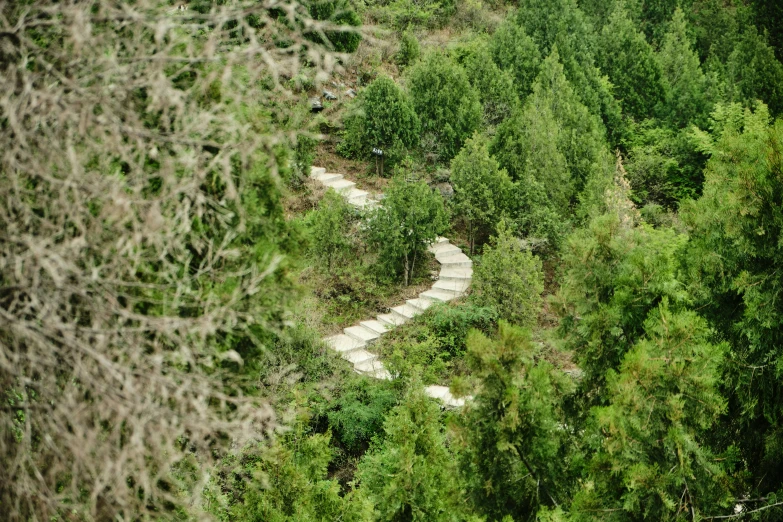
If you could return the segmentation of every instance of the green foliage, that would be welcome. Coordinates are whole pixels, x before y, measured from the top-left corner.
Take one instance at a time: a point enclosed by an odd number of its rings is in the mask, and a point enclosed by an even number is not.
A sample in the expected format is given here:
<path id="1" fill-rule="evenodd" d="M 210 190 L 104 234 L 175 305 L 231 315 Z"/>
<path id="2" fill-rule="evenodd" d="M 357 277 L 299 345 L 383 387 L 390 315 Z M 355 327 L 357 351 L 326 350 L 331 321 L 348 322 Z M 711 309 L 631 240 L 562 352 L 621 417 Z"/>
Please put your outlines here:
<path id="1" fill-rule="evenodd" d="M 783 364 L 783 316 L 778 305 L 783 287 L 780 250 L 783 231 L 783 122 L 770 123 L 769 113 L 763 104 L 751 111 L 738 105 L 719 105 L 713 115 L 712 134 L 698 133 L 703 149 L 711 154 L 705 173 L 704 194 L 699 200 L 688 205 L 682 215 L 691 230 L 691 240 L 683 256 L 690 290 L 701 313 L 732 346 L 730 362 L 725 368 L 723 390 L 729 401 L 730 414 L 720 442 L 726 447 L 736 442 L 757 482 L 751 486 L 766 492 L 780 489 L 783 484 L 783 472 L 768 449 L 770 436 L 778 436 L 783 418 L 783 381 L 779 378 Z"/>
<path id="2" fill-rule="evenodd" d="M 357 27 L 361 25 L 361 19 L 351 7 L 349 3 L 342 0 L 316 0 L 309 4 L 310 13 L 314 20 L 328 21 L 337 26 Z M 323 37 L 317 33 L 313 33 L 308 36 L 315 41 L 330 46 L 337 52 L 351 53 L 356 51 L 361 40 L 361 35 L 358 31 L 346 30 L 332 30 L 323 32 Z"/>
<path id="3" fill-rule="evenodd" d="M 396 276 L 402 275 L 403 284 L 408 285 L 415 271 L 426 255 L 428 247 L 445 228 L 447 223 L 442 197 L 423 182 L 408 182 L 396 177 L 389 185 L 381 206 L 371 215 L 367 225 L 367 241 L 378 253 L 380 266 L 386 274 Z"/>
<path id="4" fill-rule="evenodd" d="M 451 161 L 451 182 L 454 189 L 454 195 L 451 201 L 456 215 L 464 220 L 467 226 L 471 253 L 473 252 L 476 235 L 492 231 L 507 209 L 512 186 L 511 181 L 505 170 L 500 170 L 497 161 L 489 155 L 486 138 L 477 134 L 468 140 L 457 156 Z"/>
<path id="5" fill-rule="evenodd" d="M 541 53 L 532 38 L 525 33 L 524 29 L 509 18 L 495 31 L 490 41 L 490 51 L 495 62 L 501 69 L 508 72 L 512 75 L 519 99 L 525 99 L 531 92 L 533 83 L 537 75 L 541 60 Z"/>
<path id="6" fill-rule="evenodd" d="M 638 204 L 655 203 L 674 209 L 681 200 L 698 197 L 703 181 L 702 168 L 706 162 L 706 156 L 697 151 L 692 140 L 690 129 L 674 130 L 664 127 L 657 127 L 654 121 L 649 120 L 635 128 L 627 144 L 629 151 L 625 167 L 628 173 L 628 179 L 633 190 L 633 200 Z"/>
<path id="7" fill-rule="evenodd" d="M 576 361 L 584 372 L 583 387 L 596 401 L 604 395 L 604 380 L 608 370 L 618 368 L 623 357 L 642 336 L 647 315 L 666 297 L 673 309 L 688 304 L 688 297 L 677 277 L 678 260 L 677 255 L 687 238 L 668 229 L 657 230 L 647 225 L 634 227 L 623 225 L 618 216 L 610 214 L 594 219 L 588 229 L 574 232 L 563 253 L 564 272 L 560 289 L 554 302 L 561 318 L 559 332 L 566 349 L 573 350 Z"/>
<path id="8" fill-rule="evenodd" d="M 315 156 L 315 149 L 317 144 L 317 140 L 307 135 L 299 135 L 294 148 L 293 161 L 294 175 L 292 179 L 294 185 L 298 185 L 309 175 L 313 160 Z"/>
<path id="9" fill-rule="evenodd" d="M 342 496 L 338 482 L 327 478 L 327 470 L 333 456 L 329 433 L 306 435 L 298 427 L 296 435 L 277 441 L 267 448 L 247 448 L 237 457 L 224 458 L 222 473 L 239 479 L 236 484 L 213 486 L 207 496 L 216 501 L 208 509 L 220 520 L 239 520 L 245 522 L 282 522 L 296 520 L 320 521 L 324 522 L 338 519 L 357 521 L 372 521 L 372 506 L 360 500 L 355 500 L 353 495 Z M 226 497 L 226 490 L 240 498 Z"/>
<path id="10" fill-rule="evenodd" d="M 384 153 L 384 159 L 388 166 L 392 166 L 404 156 L 406 150 L 419 144 L 420 121 L 408 98 L 392 79 L 385 77 L 378 77 L 357 98 L 353 106 L 353 112 L 346 118 L 345 125 L 344 139 L 338 148 L 339 152 L 347 157 L 352 157 L 362 159 L 370 157 L 373 148 L 380 148 Z"/>
<path id="11" fill-rule="evenodd" d="M 535 324 L 541 305 L 541 295 L 543 291 L 543 276 L 541 260 L 521 247 L 520 240 L 513 235 L 502 221 L 498 226 L 497 236 L 493 237 L 491 246 L 485 247 L 480 263 L 474 268 L 472 299 L 479 304 L 495 308 L 502 319 L 524 326 L 531 326 Z"/>
<path id="12" fill-rule="evenodd" d="M 497 312 L 494 308 L 478 306 L 472 303 L 464 303 L 456 306 L 447 304 L 435 304 L 428 309 L 421 319 L 424 325 L 440 350 L 445 351 L 454 356 L 462 356 L 466 349 L 466 341 L 468 332 L 474 329 L 488 334 L 497 322 L 498 318 Z"/>
<path id="13" fill-rule="evenodd" d="M 501 321 L 497 339 L 491 340 L 475 330 L 468 335 L 468 364 L 474 376 L 480 379 L 482 385 L 459 422 L 460 463 L 470 498 L 477 511 L 488 515 L 490 520 L 498 520 L 507 515 L 524 521 L 542 505 L 552 506 L 562 502 L 574 461 L 567 456 L 569 445 L 562 412 L 559 405 L 569 390 L 567 379 L 546 362 L 536 361 L 537 351 L 527 331 Z"/>
<path id="14" fill-rule="evenodd" d="M 549 241 L 552 248 L 557 247 L 568 225 L 572 206 L 589 178 L 602 169 L 606 148 L 602 124 L 581 102 L 566 77 L 558 53 L 556 49 L 542 64 L 531 94 L 523 108 L 499 125 L 490 150 L 516 183 L 514 192 L 512 214 L 514 220 L 524 234 Z"/>
<path id="15" fill-rule="evenodd" d="M 337 399 L 332 402 L 326 414 L 330 428 L 347 451 L 355 455 L 359 454 L 367 448 L 372 438 L 379 434 L 386 415 L 397 402 L 397 396 L 388 382 L 361 378 L 350 382 L 348 386 Z"/>
<path id="16" fill-rule="evenodd" d="M 395 57 L 396 63 L 402 67 L 407 66 L 415 62 L 419 58 L 421 53 L 419 41 L 410 27 L 409 26 L 402 34 L 400 38 L 400 48 Z"/>
<path id="17" fill-rule="evenodd" d="M 665 101 L 659 115 L 675 128 L 683 128 L 689 125 L 703 126 L 710 111 L 715 96 L 714 87 L 701 70 L 699 58 L 693 49 L 687 32 L 689 28 L 683 10 L 677 9 L 667 31 L 663 37 L 661 49 L 656 58 L 661 70 L 665 91 Z"/>
<path id="18" fill-rule="evenodd" d="M 447 447 L 444 433 L 439 418 L 439 406 L 420 391 L 414 388 L 406 397 L 401 404 L 393 410 L 384 423 L 384 433 L 362 460 L 357 471 L 361 495 L 371 499 L 376 509 L 376 521 L 431 521 L 462 520 L 458 513 L 462 510 L 454 460 Z"/>
<path id="19" fill-rule="evenodd" d="M 776 59 L 773 49 L 765 42 L 763 37 L 756 32 L 755 28 L 751 27 L 746 30 L 737 43 L 728 59 L 726 67 L 726 76 L 729 100 L 740 102 L 747 106 L 751 106 L 757 99 L 766 103 L 774 116 L 783 113 L 783 64 Z"/>
<path id="20" fill-rule="evenodd" d="M 470 137 L 480 124 L 482 115 L 482 109 L 478 94 L 471 86 L 463 69 L 450 58 L 434 51 L 412 67 L 409 73 L 409 87 L 414 107 L 422 122 L 422 134 L 428 134 L 433 136 L 437 145 L 440 159 L 447 161 L 455 156 L 466 139 Z"/>
<path id="21" fill-rule="evenodd" d="M 576 520 L 651 521 L 699 519 L 700 515 L 719 512 L 729 504 L 725 489 L 725 472 L 704 440 L 727 405 L 717 389 L 720 378 L 719 368 L 727 346 L 710 344 L 711 333 L 705 321 L 693 312 L 671 313 L 665 301 L 645 321 L 645 334 L 624 357 L 617 372 L 610 370 L 607 377 L 607 406 L 592 409 L 587 441 L 593 455 L 588 465 L 588 475 L 573 505 Z"/>
<path id="22" fill-rule="evenodd" d="M 331 273 L 335 262 L 340 260 L 348 251 L 350 244 L 348 236 L 354 210 L 342 195 L 332 189 L 328 189 L 320 203 L 319 208 L 308 216 L 308 224 L 310 239 L 310 249 L 314 256 L 322 263 L 326 265 L 327 272 Z"/>
<path id="23" fill-rule="evenodd" d="M 617 7 L 611 15 L 608 24 L 604 26 L 597 41 L 597 61 L 602 71 L 607 74 L 615 87 L 615 94 L 619 99 L 625 113 L 638 120 L 652 116 L 657 105 L 663 101 L 664 93 L 661 70 L 651 47 L 622 7 Z"/>
<path id="24" fill-rule="evenodd" d="M 513 77 L 510 71 L 500 69 L 493 61 L 489 48 L 483 41 L 471 49 L 463 64 L 469 81 L 478 94 L 483 107 L 484 122 L 491 125 L 497 124 L 511 114 L 518 102 L 517 93 Z"/>

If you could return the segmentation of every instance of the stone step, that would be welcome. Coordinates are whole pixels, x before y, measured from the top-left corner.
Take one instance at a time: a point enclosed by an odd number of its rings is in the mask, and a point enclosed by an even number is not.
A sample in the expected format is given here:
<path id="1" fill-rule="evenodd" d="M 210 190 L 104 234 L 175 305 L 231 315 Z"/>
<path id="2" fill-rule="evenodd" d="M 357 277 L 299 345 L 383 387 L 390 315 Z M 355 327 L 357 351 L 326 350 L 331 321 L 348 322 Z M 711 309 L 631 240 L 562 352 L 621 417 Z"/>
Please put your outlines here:
<path id="1" fill-rule="evenodd" d="M 339 334 L 324 339 L 325 342 L 334 350 L 342 354 L 361 349 L 365 347 L 366 343 L 357 340 L 344 334 Z"/>
<path id="2" fill-rule="evenodd" d="M 446 302 L 455 299 L 460 296 L 452 292 L 445 291 L 438 289 L 432 289 L 421 293 L 419 298 L 426 299 L 431 301 Z"/>
<path id="3" fill-rule="evenodd" d="M 354 367 L 354 371 L 358 374 L 377 379 L 384 380 L 391 380 L 392 377 L 389 371 L 382 367 L 372 369 L 368 371 L 360 371 Z"/>
<path id="4" fill-rule="evenodd" d="M 441 280 L 434 283 L 432 289 L 437 290 L 448 292 L 456 295 L 460 295 L 468 290 L 470 285 L 470 280 L 456 281 L 443 281 Z"/>
<path id="5" fill-rule="evenodd" d="M 391 309 L 392 314 L 400 318 L 404 322 L 413 318 L 421 313 L 421 310 L 412 306 L 408 304 L 403 305 L 392 308 Z"/>
<path id="6" fill-rule="evenodd" d="M 314 179 L 325 185 L 331 183 L 336 182 L 343 179 L 343 177 L 341 174 L 329 173 L 325 173 L 314 176 Z"/>
<path id="7" fill-rule="evenodd" d="M 463 256 L 467 257 L 462 251 L 459 250 L 455 251 L 450 251 L 440 254 L 435 255 L 437 261 L 442 264 L 448 262 L 453 258 L 463 259 Z"/>
<path id="8" fill-rule="evenodd" d="M 473 272 L 472 268 L 442 268 L 439 275 L 439 280 L 444 281 L 460 281 L 471 280 Z"/>
<path id="9" fill-rule="evenodd" d="M 355 188 L 351 188 L 345 195 L 345 197 L 350 203 L 358 206 L 359 205 L 366 202 L 369 195 L 369 192 Z"/>
<path id="10" fill-rule="evenodd" d="M 433 245 L 429 247 L 429 250 L 437 256 L 445 255 L 451 252 L 458 253 L 462 252 L 460 248 L 450 243 L 447 242 L 443 243 L 438 243 Z"/>
<path id="11" fill-rule="evenodd" d="M 323 182 L 325 186 L 330 187 L 342 194 L 349 192 L 353 188 L 355 187 L 355 183 L 351 181 L 343 179 L 339 179 L 339 180 L 327 182 Z"/>
<path id="12" fill-rule="evenodd" d="M 344 359 L 350 362 L 356 366 L 363 363 L 368 362 L 376 361 L 378 359 L 378 355 L 367 351 L 363 349 L 359 349 L 348 352 L 341 355 Z"/>
<path id="13" fill-rule="evenodd" d="M 448 387 L 436 385 L 425 387 L 425 393 L 430 397 L 440 400 L 445 406 L 454 408 L 461 407 L 465 404 L 467 398 L 457 398 L 452 395 Z M 467 397 L 469 400 L 471 397 Z"/>
<path id="14" fill-rule="evenodd" d="M 436 238 L 433 244 L 444 243 L 448 243 L 450 239 L 443 237 L 440 236 Z"/>
<path id="15" fill-rule="evenodd" d="M 396 315 L 392 313 L 388 314 L 381 314 L 377 316 L 378 321 L 383 324 L 384 324 L 390 329 L 403 324 L 407 321 L 407 319 L 403 319 Z"/>
<path id="16" fill-rule="evenodd" d="M 380 372 L 384 372 L 388 373 L 384 366 L 382 362 L 376 358 L 376 359 L 364 361 L 360 363 L 354 364 L 354 369 L 359 373 L 374 376 Z"/>
<path id="17" fill-rule="evenodd" d="M 326 172 L 326 168 L 322 167 L 319 167 L 311 166 L 311 171 L 310 175 L 311 177 L 315 177 L 319 175 L 327 173 Z"/>
<path id="18" fill-rule="evenodd" d="M 361 326 L 355 326 L 344 328 L 344 333 L 350 337 L 359 341 L 367 344 L 367 345 L 371 344 L 381 336 L 372 330 L 360 325 Z"/>
<path id="19" fill-rule="evenodd" d="M 407 304 L 421 311 L 419 313 L 424 311 L 432 305 L 432 301 L 427 299 L 416 298 L 418 299 L 411 299 L 406 301 Z"/>
<path id="20" fill-rule="evenodd" d="M 443 267 L 452 268 L 457 268 L 462 267 L 467 268 L 472 267 L 472 260 L 466 255 L 463 253 L 446 257 L 441 260 L 438 260 Z"/>
<path id="21" fill-rule="evenodd" d="M 377 320 L 360 321 L 360 325 L 380 335 L 385 334 L 391 328 L 387 325 Z"/>

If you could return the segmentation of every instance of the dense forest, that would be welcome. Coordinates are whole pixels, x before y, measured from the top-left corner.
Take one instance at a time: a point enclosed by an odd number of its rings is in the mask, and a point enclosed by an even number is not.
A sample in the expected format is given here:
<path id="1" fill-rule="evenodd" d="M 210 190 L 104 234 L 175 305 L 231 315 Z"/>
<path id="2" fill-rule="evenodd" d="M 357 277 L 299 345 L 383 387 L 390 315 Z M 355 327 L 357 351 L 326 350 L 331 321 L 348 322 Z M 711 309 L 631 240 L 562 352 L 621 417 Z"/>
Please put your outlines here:
<path id="1" fill-rule="evenodd" d="M 270 0 L 0 1 L 0 520 L 395 521 L 783 521 L 783 2 L 772 0 Z M 368 345 L 384 374 L 359 373 L 325 339 L 419 295 L 434 295 L 426 309 Z M 455 273 L 468 274 L 470 286 L 447 300 L 434 284 L 440 260 L 431 251 L 443 235 L 469 258 Z M 349 177 L 361 204 L 313 179 L 314 166 Z M 447 385 L 459 405 L 432 398 L 426 388 Z"/>

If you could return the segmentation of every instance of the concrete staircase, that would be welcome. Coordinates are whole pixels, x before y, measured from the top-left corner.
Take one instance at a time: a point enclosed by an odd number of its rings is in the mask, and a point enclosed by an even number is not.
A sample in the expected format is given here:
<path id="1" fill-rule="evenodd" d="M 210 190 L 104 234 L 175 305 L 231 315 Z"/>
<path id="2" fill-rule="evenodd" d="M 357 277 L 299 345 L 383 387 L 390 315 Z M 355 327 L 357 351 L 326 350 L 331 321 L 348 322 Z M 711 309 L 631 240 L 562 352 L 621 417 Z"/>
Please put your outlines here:
<path id="1" fill-rule="evenodd" d="M 356 372 L 380 379 L 391 379 L 391 375 L 377 356 L 368 350 L 379 338 L 393 328 L 410 320 L 422 313 L 435 302 L 446 302 L 460 297 L 469 289 L 472 276 L 472 261 L 456 246 L 452 244 L 445 238 L 438 238 L 429 248 L 441 265 L 439 278 L 430 290 L 421 293 L 418 298 L 409 300 L 398 306 L 391 308 L 390 313 L 378 315 L 375 319 L 362 321 L 357 325 L 345 328 L 343 333 L 326 338 L 325 342 L 345 359 L 352 363 Z M 327 187 L 331 187 L 344 196 L 349 203 L 360 208 L 374 208 L 383 195 L 373 197 L 367 192 L 356 188 L 354 183 L 344 178 L 341 174 L 327 173 L 324 167 L 312 167 L 310 176 Z M 429 396 L 441 400 L 447 407 L 461 407 L 466 399 L 454 397 L 446 386 L 429 386 L 424 390 Z"/>

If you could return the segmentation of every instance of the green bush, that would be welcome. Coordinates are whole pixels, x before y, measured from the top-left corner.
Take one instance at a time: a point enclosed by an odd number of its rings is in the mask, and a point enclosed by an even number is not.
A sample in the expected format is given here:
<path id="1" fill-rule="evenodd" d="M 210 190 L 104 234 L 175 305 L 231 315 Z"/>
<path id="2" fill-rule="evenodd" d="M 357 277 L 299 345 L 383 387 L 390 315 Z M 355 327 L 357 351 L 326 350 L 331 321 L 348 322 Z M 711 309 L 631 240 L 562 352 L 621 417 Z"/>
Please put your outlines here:
<path id="1" fill-rule="evenodd" d="M 386 414 L 397 402 L 397 397 L 389 382 L 362 378 L 352 382 L 339 398 L 335 400 L 332 407 L 327 413 L 328 423 L 339 441 L 348 451 L 357 455 L 367 448 L 371 439 L 380 432 Z"/>
<path id="2" fill-rule="evenodd" d="M 428 134 L 434 137 L 440 159 L 447 161 L 455 156 L 466 139 L 470 137 L 479 126 L 482 118 L 482 108 L 478 94 L 470 84 L 464 70 L 447 56 L 439 53 L 432 53 L 410 68 L 409 83 L 414 107 L 422 122 L 422 134 Z"/>
<path id="3" fill-rule="evenodd" d="M 466 341 L 468 332 L 472 329 L 476 329 L 488 334 L 494 327 L 498 318 L 497 312 L 494 308 L 478 306 L 472 303 L 467 303 L 456 306 L 445 304 L 434 305 L 423 315 L 422 320 L 436 342 L 441 351 L 446 351 L 453 356 L 462 356 L 466 349 Z"/>
<path id="4" fill-rule="evenodd" d="M 373 147 L 383 150 L 385 166 L 390 167 L 395 165 L 405 154 L 407 150 L 418 143 L 420 126 L 420 121 L 405 93 L 389 77 L 379 77 L 368 86 L 359 96 L 352 107 L 352 111 L 346 119 L 343 140 L 338 147 L 338 152 L 349 158 L 365 159 L 370 157 Z"/>
<path id="5" fill-rule="evenodd" d="M 410 65 L 420 57 L 420 47 L 419 42 L 412 30 L 409 28 L 402 33 L 400 40 L 400 48 L 395 57 L 396 63 L 402 67 Z"/>
<path id="6" fill-rule="evenodd" d="M 341 0 L 324 0 L 310 3 L 309 8 L 310 14 L 315 20 L 328 21 L 335 25 L 357 27 L 361 25 L 361 19 L 348 3 Z M 324 31 L 325 40 L 320 34 L 313 32 L 308 34 L 309 38 L 318 43 L 332 46 L 335 51 L 340 52 L 351 53 L 355 51 L 361 41 L 361 33 L 354 31 Z"/>

